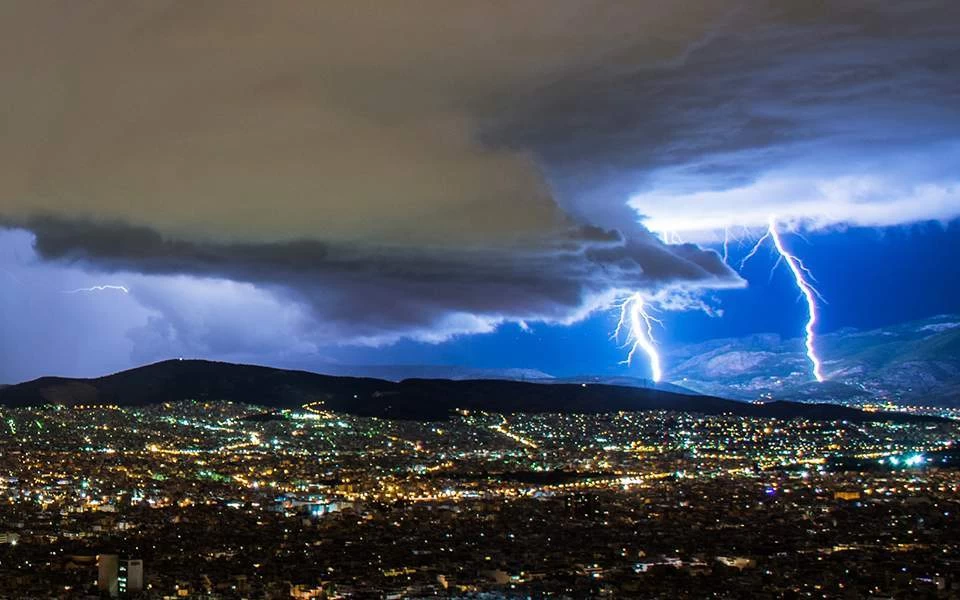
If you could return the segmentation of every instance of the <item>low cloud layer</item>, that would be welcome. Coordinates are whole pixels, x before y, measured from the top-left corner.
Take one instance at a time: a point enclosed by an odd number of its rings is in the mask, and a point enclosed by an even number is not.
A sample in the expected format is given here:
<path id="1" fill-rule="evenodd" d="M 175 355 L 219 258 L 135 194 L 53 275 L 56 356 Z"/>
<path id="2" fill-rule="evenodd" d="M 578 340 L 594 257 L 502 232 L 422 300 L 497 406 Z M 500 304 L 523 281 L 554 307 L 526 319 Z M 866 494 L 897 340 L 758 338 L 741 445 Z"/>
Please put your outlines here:
<path id="1" fill-rule="evenodd" d="M 304 241 L 264 244 L 224 244 L 169 241 L 149 229 L 44 220 L 30 223 L 38 255 L 48 261 L 111 271 L 164 275 L 185 274 L 202 278 L 217 277 L 252 283 L 309 310 L 314 338 L 327 344 L 337 341 L 378 345 L 406 337 L 435 343 L 455 334 L 489 332 L 499 323 L 525 321 L 568 323 L 583 318 L 593 310 L 605 307 L 617 296 L 640 289 L 655 293 L 662 290 L 729 287 L 741 285 L 717 254 L 691 245 L 667 246 L 654 239 L 624 240 L 617 234 L 589 228 L 571 232 L 554 245 L 534 251 L 510 248 L 450 250 L 441 254 L 431 249 L 327 243 Z"/>
<path id="2" fill-rule="evenodd" d="M 441 254 L 420 249 L 309 242 L 228 245 L 167 240 L 149 229 L 44 220 L 30 223 L 31 229 L 0 231 L 0 284 L 5 289 L 0 306 L 5 335 L 0 340 L 0 379 L 15 380 L 47 373 L 90 374 L 174 356 L 193 356 L 260 363 L 310 365 L 310 360 L 337 363 L 336 347 L 344 345 L 381 346 L 404 338 L 437 344 L 459 334 L 489 333 L 505 322 L 571 324 L 608 305 L 616 295 L 637 289 L 663 293 L 683 304 L 669 309 L 694 308 L 699 300 L 675 292 L 739 285 L 716 254 L 691 246 L 669 248 L 654 240 L 645 246 L 599 230 L 586 230 L 538 253 L 472 249 Z"/>

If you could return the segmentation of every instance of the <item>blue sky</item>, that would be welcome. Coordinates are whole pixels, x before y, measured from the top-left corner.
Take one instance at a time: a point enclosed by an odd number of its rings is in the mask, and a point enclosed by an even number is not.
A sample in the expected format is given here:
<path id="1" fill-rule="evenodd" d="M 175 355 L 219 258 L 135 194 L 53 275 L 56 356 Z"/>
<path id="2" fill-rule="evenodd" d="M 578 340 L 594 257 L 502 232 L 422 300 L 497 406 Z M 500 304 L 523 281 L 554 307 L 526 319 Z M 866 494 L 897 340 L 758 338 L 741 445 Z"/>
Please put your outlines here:
<path id="1" fill-rule="evenodd" d="M 856 228 L 784 237 L 792 251 L 798 253 L 818 278 L 818 288 L 829 303 L 821 307 L 819 331 L 824 333 L 847 327 L 868 329 L 960 310 L 960 277 L 955 276 L 956 260 L 960 259 L 960 220 L 946 225 L 934 222 L 887 228 Z M 493 334 L 463 337 L 438 346 L 406 342 L 374 352 L 351 350 L 343 353 L 343 360 L 360 363 L 469 365 L 486 368 L 526 367 L 561 376 L 584 374 L 629 374 L 645 378 L 649 369 L 642 357 L 632 366 L 621 365 L 625 352 L 607 338 L 616 325 L 616 311 L 600 313 L 574 326 L 533 326 L 529 332 L 508 324 Z M 764 250 L 747 264 L 743 273 L 750 283 L 747 289 L 713 292 L 716 306 L 723 309 L 723 316 L 709 316 L 700 311 L 661 313 L 664 326 L 656 331 L 657 341 L 666 351 L 672 345 L 700 342 L 711 339 L 772 332 L 787 338 L 802 335 L 806 314 L 794 282 L 782 264 L 769 276 L 776 261 L 773 252 Z M 745 240 L 741 246 L 732 245 L 731 262 L 737 265 L 753 243 Z M 944 264 L 944 257 L 953 257 Z"/>

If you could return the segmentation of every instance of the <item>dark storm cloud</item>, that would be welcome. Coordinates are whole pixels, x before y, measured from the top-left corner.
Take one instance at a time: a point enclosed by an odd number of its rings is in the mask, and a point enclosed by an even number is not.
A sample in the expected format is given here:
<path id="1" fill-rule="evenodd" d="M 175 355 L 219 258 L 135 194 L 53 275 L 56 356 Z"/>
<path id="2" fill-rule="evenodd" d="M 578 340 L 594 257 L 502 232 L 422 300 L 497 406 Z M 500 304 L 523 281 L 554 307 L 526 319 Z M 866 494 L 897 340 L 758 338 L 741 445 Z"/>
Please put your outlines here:
<path id="1" fill-rule="evenodd" d="M 93 270 L 187 275 L 247 282 L 306 308 L 315 339 L 379 343 L 407 336 L 430 341 L 489 329 L 506 320 L 571 322 L 604 305 L 617 293 L 699 289 L 743 284 L 713 253 L 692 245 L 664 245 L 646 229 L 692 231 L 764 223 L 770 214 L 827 225 L 840 223 L 891 224 L 956 215 L 960 202 L 955 170 L 960 130 L 960 6 L 953 2 L 892 3 L 883 1 L 592 2 L 581 0 L 497 2 L 278 2 L 214 1 L 127 4 L 31 0 L 0 5 L 0 68 L 5 86 L 0 105 L 0 222 L 33 230 L 41 258 Z M 154 325 L 141 338 L 166 340 L 208 330 L 173 314 L 185 308 L 157 293 L 150 301 Z M 247 288 L 220 287 L 220 293 L 253 293 Z M 255 310 L 276 308 L 266 299 Z"/>
<path id="2" fill-rule="evenodd" d="M 486 331 L 503 321 L 533 320 L 568 323 L 610 302 L 612 293 L 643 289 L 652 292 L 676 286 L 689 288 L 734 286 L 740 283 L 716 254 L 691 246 L 668 247 L 653 239 L 627 241 L 615 233 L 589 228 L 571 231 L 565 239 L 536 252 L 495 249 L 434 250 L 302 241 L 265 244 L 222 244 L 170 240 L 147 228 L 39 219 L 26 225 L 35 235 L 35 249 L 43 259 L 60 264 L 91 265 L 103 270 L 216 277 L 251 283 L 308 306 L 315 319 L 316 339 L 380 344 L 406 336 L 426 340 L 440 340 L 460 332 Z"/>
<path id="3" fill-rule="evenodd" d="M 780 2 L 751 11 L 749 2 L 717 27 L 678 62 L 658 66 L 640 65 L 633 71 L 599 69 L 588 76 L 559 81 L 540 96 L 533 96 L 526 109 L 517 113 L 507 135 L 521 145 L 537 147 L 551 165 L 612 167 L 642 172 L 665 166 L 693 164 L 716 173 L 734 167 L 750 176 L 763 166 L 743 161 L 735 166 L 707 161 L 748 150 L 786 152 L 794 145 L 821 139 L 826 147 L 836 142 L 874 141 L 884 143 L 946 139 L 959 129 L 957 100 L 960 96 L 959 6 L 954 3 L 885 3 L 840 1 L 826 4 Z M 790 6 L 811 5 L 808 11 L 790 11 Z M 863 127 L 868 124 L 885 125 L 881 128 Z"/>
<path id="4" fill-rule="evenodd" d="M 905 3 L 844 1 L 825 3 L 791 2 L 743 2 L 677 61 L 628 69 L 601 69 L 562 81 L 528 98 L 498 135 L 518 147 L 534 147 L 543 156 L 565 207 L 575 214 L 609 227 L 643 215 L 681 227 L 706 212 L 718 212 L 714 225 L 757 225 L 776 212 L 821 224 L 852 223 L 886 225 L 955 217 L 960 209 L 953 165 L 958 158 L 956 139 L 960 136 L 960 4 L 953 2 Z M 767 177 L 803 179 L 808 184 L 751 191 L 751 185 Z M 632 209 L 604 199 L 638 196 Z M 923 186 L 935 187 L 950 199 L 939 199 Z M 729 195 L 693 195 L 731 189 Z"/>
<path id="5" fill-rule="evenodd" d="M 0 140 L 0 214 L 20 218 L 44 213 L 69 219 L 118 220 L 189 240 L 266 241 L 309 239 L 415 245 L 487 246 L 562 234 L 570 225 L 568 217 L 555 203 L 536 156 L 530 149 L 483 143 L 480 132 L 515 100 L 567 74 L 588 71 L 627 51 L 631 62 L 651 63 L 672 58 L 703 32 L 720 9 L 685 0 L 662 6 L 568 0 L 460 3 L 443 1 L 306 3 L 209 0 L 167 3 L 32 1 L 0 5 L 0 67 L 4 80 L 4 134 Z"/>

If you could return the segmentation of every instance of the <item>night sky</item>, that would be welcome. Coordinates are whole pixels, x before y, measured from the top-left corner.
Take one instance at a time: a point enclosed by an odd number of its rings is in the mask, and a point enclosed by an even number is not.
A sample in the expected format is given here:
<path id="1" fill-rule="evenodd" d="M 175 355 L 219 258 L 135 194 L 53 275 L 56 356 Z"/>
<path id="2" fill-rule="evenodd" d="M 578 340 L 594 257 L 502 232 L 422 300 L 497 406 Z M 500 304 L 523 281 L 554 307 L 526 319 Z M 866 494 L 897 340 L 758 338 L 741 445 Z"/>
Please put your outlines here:
<path id="1" fill-rule="evenodd" d="M 824 299 L 818 331 L 882 326 L 960 309 L 960 4 L 952 1 L 592 2 L 581 0 L 455 3 L 437 2 L 211 2 L 120 4 L 101 2 L 6 2 L 0 8 L 0 383 L 48 375 L 92 376 L 172 357 L 196 357 L 322 370 L 358 364 L 445 364 L 484 368 L 524 367 L 554 374 L 647 373 L 643 360 L 620 366 L 625 351 L 608 338 L 616 325 L 617 302 L 637 292 L 663 324 L 653 330 L 660 347 L 760 332 L 800 336 L 806 316 L 794 281 L 765 244 L 741 271 L 739 263 L 773 218 L 787 245 L 812 270 Z"/>

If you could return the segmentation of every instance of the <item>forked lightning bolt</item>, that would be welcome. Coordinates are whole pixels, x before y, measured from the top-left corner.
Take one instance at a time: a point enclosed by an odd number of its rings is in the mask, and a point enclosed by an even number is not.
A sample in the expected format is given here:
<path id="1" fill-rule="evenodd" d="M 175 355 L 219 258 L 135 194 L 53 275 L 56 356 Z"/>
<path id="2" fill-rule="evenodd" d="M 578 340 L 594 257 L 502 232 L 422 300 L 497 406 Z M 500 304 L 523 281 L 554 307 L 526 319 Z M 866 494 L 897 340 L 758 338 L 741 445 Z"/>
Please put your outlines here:
<path id="1" fill-rule="evenodd" d="M 623 348 L 629 346 L 630 350 L 623 364 L 631 365 L 638 350 L 642 351 L 647 355 L 651 372 L 651 379 L 655 382 L 660 382 L 662 375 L 661 363 L 659 355 L 654 345 L 653 328 L 653 322 L 660 322 L 647 312 L 643 298 L 639 293 L 635 293 L 620 303 L 620 317 L 612 338 L 619 341 L 624 336 Z"/>
<path id="2" fill-rule="evenodd" d="M 774 217 L 770 217 L 766 233 L 759 239 L 751 250 L 741 262 L 741 270 L 747 261 L 755 255 L 765 240 L 770 239 L 778 255 L 778 264 L 781 260 L 786 263 L 807 306 L 808 317 L 805 326 L 805 341 L 806 355 L 811 363 L 814 377 L 819 382 L 823 382 L 825 378 L 822 373 L 821 359 L 817 356 L 815 344 L 816 340 L 815 328 L 818 319 L 817 298 L 823 301 L 823 297 L 809 281 L 816 280 L 801 260 L 786 249 L 779 234 Z"/>

